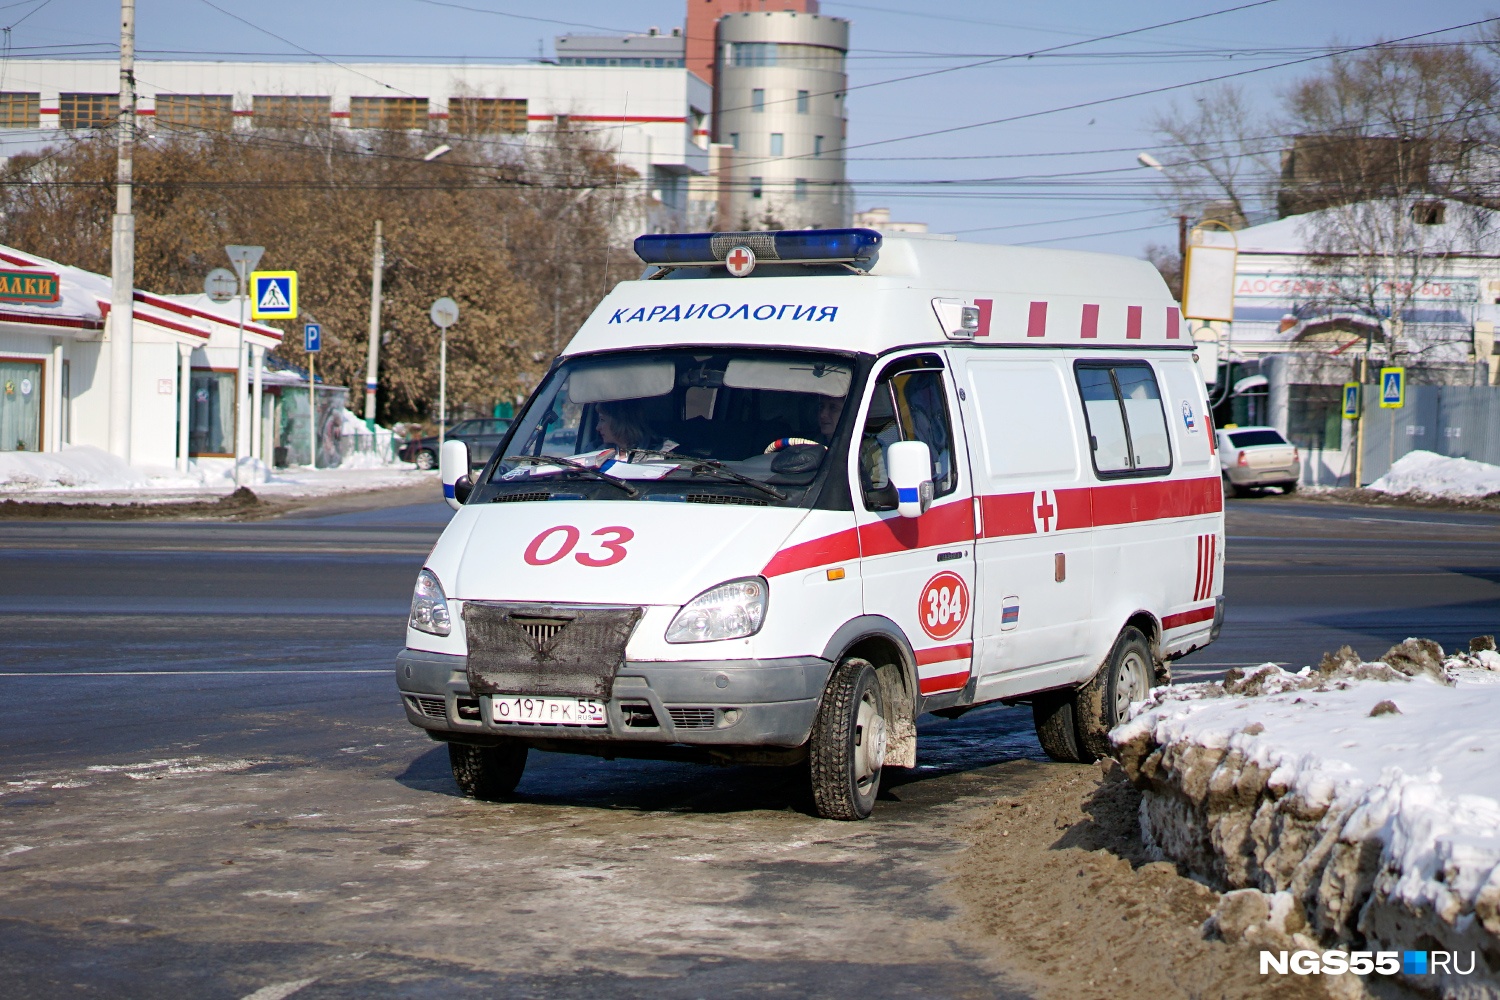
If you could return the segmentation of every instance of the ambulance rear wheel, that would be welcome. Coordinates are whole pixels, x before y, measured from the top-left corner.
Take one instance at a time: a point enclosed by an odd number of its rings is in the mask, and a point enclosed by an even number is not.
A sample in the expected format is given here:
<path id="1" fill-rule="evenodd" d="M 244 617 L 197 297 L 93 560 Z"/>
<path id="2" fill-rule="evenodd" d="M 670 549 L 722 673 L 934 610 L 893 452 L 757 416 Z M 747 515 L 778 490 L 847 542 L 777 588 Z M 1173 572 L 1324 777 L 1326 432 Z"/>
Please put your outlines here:
<path id="1" fill-rule="evenodd" d="M 870 816 L 877 796 L 886 746 L 886 728 L 883 702 L 876 671 L 868 661 L 852 657 L 839 663 L 832 674 L 813 725 L 808 748 L 808 763 L 815 810 L 820 817 L 842 820 L 858 820 Z"/>
<path id="2" fill-rule="evenodd" d="M 1126 720 L 1130 703 L 1144 699 L 1152 687 L 1155 674 L 1153 657 L 1147 639 L 1138 629 L 1128 626 L 1121 632 L 1102 669 L 1078 691 L 1075 705 L 1077 732 L 1083 761 L 1088 762 L 1114 754 L 1107 733 Z"/>
<path id="3" fill-rule="evenodd" d="M 1034 726 L 1042 749 L 1055 761 L 1069 763 L 1079 763 L 1088 759 L 1079 748 L 1075 715 L 1075 692 L 1071 690 L 1054 692 L 1045 692 L 1034 697 L 1032 703 Z"/>
<path id="4" fill-rule="evenodd" d="M 509 745 L 486 747 L 449 743 L 448 747 L 451 767 L 454 778 L 460 789 L 466 797 L 487 801 L 501 801 L 511 796 L 522 777 L 529 749 L 524 745 Z"/>

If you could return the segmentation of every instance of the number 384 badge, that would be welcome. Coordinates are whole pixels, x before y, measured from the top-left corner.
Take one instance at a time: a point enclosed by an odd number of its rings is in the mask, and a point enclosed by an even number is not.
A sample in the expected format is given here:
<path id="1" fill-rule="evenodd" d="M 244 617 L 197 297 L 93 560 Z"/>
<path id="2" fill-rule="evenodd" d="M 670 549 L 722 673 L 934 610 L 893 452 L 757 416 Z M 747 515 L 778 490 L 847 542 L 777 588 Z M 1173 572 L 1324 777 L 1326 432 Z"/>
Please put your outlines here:
<path id="1" fill-rule="evenodd" d="M 956 634 L 963 625 L 969 612 L 969 597 L 967 585 L 961 577 L 951 572 L 943 572 L 932 577 L 925 586 L 919 601 L 918 614 L 920 624 L 924 632 L 933 639 L 946 639 Z"/>

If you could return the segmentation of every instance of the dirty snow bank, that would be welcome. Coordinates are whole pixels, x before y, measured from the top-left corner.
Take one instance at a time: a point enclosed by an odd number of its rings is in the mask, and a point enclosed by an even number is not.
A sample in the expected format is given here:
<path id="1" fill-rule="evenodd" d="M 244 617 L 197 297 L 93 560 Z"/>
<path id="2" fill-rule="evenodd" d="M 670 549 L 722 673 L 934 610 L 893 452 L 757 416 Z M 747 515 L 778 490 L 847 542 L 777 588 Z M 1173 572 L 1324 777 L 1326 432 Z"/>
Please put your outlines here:
<path id="1" fill-rule="evenodd" d="M 1369 485 L 1367 489 L 1392 494 L 1423 494 L 1435 496 L 1480 497 L 1500 493 L 1500 466 L 1418 450 L 1409 453 L 1395 462 L 1385 475 Z"/>
<path id="2" fill-rule="evenodd" d="M 0 495 L 43 490 L 69 489 L 110 490 L 133 490 L 196 485 L 197 479 L 169 470 L 142 469 L 130 466 L 113 454 L 92 446 L 70 446 L 54 452 L 0 452 Z"/>
<path id="3" fill-rule="evenodd" d="M 1407 982 L 1452 998 L 1500 997 L 1500 754 L 1500 656 L 1487 636 L 1471 652 L 1443 659 L 1441 647 L 1424 640 L 1406 640 L 1375 663 L 1363 663 L 1348 647 L 1293 675 L 1270 663 L 1246 672 L 1231 670 L 1224 681 L 1157 689 L 1112 736 L 1128 776 L 1142 790 L 1141 825 L 1145 843 L 1219 889 L 1227 891 L 1209 927 L 1227 939 L 1270 950 L 1351 946 L 1379 950 L 1478 952 L 1474 975 L 1428 975 Z"/>

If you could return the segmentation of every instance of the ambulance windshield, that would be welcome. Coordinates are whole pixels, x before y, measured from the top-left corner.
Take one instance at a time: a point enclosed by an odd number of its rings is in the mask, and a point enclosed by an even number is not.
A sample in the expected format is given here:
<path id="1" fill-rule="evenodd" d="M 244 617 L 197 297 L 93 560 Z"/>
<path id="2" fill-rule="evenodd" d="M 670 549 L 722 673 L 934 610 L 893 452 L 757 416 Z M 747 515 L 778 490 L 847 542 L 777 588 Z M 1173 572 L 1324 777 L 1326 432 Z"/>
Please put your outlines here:
<path id="1" fill-rule="evenodd" d="M 566 360 L 552 372 L 517 423 L 506 449 L 482 486 L 488 499 L 650 499 L 759 504 L 797 504 L 813 483 L 843 428 L 854 371 L 852 360 L 836 354 L 737 348 L 707 348 L 624 352 Z"/>

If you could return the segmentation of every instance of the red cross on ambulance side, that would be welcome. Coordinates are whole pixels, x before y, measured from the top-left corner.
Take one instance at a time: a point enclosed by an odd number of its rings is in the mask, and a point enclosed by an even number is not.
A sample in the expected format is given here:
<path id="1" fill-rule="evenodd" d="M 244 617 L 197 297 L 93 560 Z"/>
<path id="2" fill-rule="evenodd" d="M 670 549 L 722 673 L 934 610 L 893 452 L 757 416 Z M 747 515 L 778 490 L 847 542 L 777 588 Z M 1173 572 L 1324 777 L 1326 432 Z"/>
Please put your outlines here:
<path id="1" fill-rule="evenodd" d="M 1057 510 L 1056 495 L 1054 491 L 1046 490 L 1035 491 L 1033 498 L 1032 507 L 1034 528 L 1037 533 L 1047 533 L 1057 529 Z"/>

